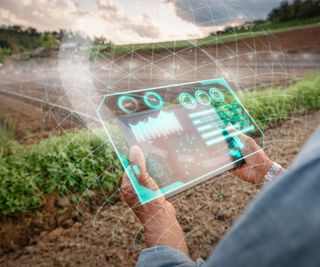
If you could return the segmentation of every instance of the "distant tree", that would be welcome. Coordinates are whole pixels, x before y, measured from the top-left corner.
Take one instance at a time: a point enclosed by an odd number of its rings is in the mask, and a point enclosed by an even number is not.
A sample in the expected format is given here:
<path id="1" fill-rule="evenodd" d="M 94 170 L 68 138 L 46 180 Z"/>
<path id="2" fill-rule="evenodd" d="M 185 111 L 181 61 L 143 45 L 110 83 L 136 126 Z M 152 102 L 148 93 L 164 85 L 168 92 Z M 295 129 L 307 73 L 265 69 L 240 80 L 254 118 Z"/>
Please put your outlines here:
<path id="1" fill-rule="evenodd" d="M 37 37 L 41 34 L 35 29 L 36 28 L 30 27 L 28 28 L 27 28 L 25 32 L 31 36 L 32 37 Z"/>
<path id="2" fill-rule="evenodd" d="M 252 22 L 246 22 L 234 28 L 229 26 L 226 27 L 223 31 L 219 31 L 210 33 L 211 36 L 215 36 L 224 34 L 228 34 L 237 32 L 241 32 L 250 30 L 254 31 L 259 30 L 261 26 L 263 26 L 280 23 L 281 22 L 286 22 L 292 20 L 309 19 L 307 18 L 320 17 L 320 0 L 295 0 L 292 2 L 286 1 L 282 1 L 279 6 L 271 10 L 267 16 L 267 20 L 256 20 Z"/>
<path id="3" fill-rule="evenodd" d="M 60 41 L 62 41 L 64 37 L 66 34 L 66 30 L 60 29 L 56 36 L 58 37 L 56 38 Z"/>
<path id="4" fill-rule="evenodd" d="M 21 26 L 17 25 L 13 25 L 15 26 L 9 26 L 8 29 L 14 31 L 18 33 L 21 33 L 23 31 Z"/>
<path id="5" fill-rule="evenodd" d="M 40 45 L 43 47 L 50 48 L 54 48 L 58 46 L 59 40 L 50 32 L 45 32 L 41 34 L 40 35 L 39 40 L 40 38 Z"/>
<path id="6" fill-rule="evenodd" d="M 68 39 L 74 42 L 81 43 L 85 43 L 91 40 L 90 38 L 84 34 L 80 32 L 67 31 L 62 29 L 58 31 L 48 31 L 40 32 L 36 29 L 32 27 L 25 28 L 18 25 L 11 26 L 0 26 L 0 49 L 9 48 L 5 51 L 12 51 L 13 53 L 17 53 L 34 50 L 36 48 L 41 46 L 47 48 L 57 48 L 63 39 Z M 102 44 L 108 43 L 105 37 L 100 37 L 96 40 Z"/>
<path id="7" fill-rule="evenodd" d="M 267 19 L 270 21 L 275 23 L 282 22 L 299 19 L 305 19 L 320 16 L 320 0 L 294 0 L 294 2 L 290 4 L 286 1 L 281 2 L 280 6 L 272 10 L 268 15 Z"/>
<path id="8" fill-rule="evenodd" d="M 102 36 L 98 37 L 94 37 L 93 44 L 98 45 L 106 45 L 110 43 L 111 42 L 108 42 L 106 38 Z"/>

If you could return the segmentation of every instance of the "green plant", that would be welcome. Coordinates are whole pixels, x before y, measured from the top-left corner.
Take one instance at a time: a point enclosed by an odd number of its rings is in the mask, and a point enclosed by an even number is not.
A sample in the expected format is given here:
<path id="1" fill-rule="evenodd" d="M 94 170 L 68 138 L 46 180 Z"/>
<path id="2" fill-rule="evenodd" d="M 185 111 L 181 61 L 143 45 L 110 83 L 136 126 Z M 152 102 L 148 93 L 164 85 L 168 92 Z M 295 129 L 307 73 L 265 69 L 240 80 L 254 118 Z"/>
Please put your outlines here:
<path id="1" fill-rule="evenodd" d="M 24 147 L 12 139 L 3 126 L 0 130 L 0 215 L 5 215 L 18 211 L 22 212 L 39 207 L 42 203 L 45 193 L 56 191 L 62 194 L 67 192 L 72 194 L 75 199 L 75 194 L 82 193 L 84 197 L 91 197 L 97 189 L 108 193 L 116 188 L 122 173 L 121 166 L 114 153 L 108 145 L 88 130 L 78 130 L 56 137 L 45 140 L 38 144 L 27 147 Z M 320 76 L 314 76 L 305 79 L 283 90 L 268 89 L 260 91 L 248 92 L 239 95 L 242 102 L 252 116 L 259 124 L 264 129 L 268 128 L 271 124 L 294 116 L 299 116 L 313 110 L 320 108 Z"/>
<path id="2" fill-rule="evenodd" d="M 320 76 L 312 76 L 314 77 L 309 77 L 293 85 L 286 89 L 280 90 L 270 89 L 259 91 L 248 92 L 240 96 L 242 102 L 251 115 L 264 130 L 269 127 L 271 123 L 276 122 L 295 116 L 299 116 L 304 114 L 309 111 L 320 108 Z"/>
<path id="3" fill-rule="evenodd" d="M 1 48 L 0 46 L 0 62 L 4 62 L 6 57 L 12 54 L 12 50 L 9 48 Z"/>
<path id="4" fill-rule="evenodd" d="M 121 175 L 121 168 L 112 151 L 97 137 L 87 131 L 77 131 L 62 136 L 49 139 L 31 147 L 25 148 L 15 141 L 6 137 L 6 134 L 0 132 L 1 140 L 0 177 L 0 215 L 5 215 L 17 211 L 26 211 L 40 206 L 45 193 L 56 191 L 62 194 L 67 192 L 74 193 L 81 193 L 90 190 L 100 189 L 106 191 L 110 191 L 114 189 Z"/>
<path id="5" fill-rule="evenodd" d="M 41 177 L 34 173 L 31 167 L 26 160 L 27 151 L 18 143 L 12 139 L 6 130 L 1 129 L 0 132 L 0 214 L 7 214 L 18 210 L 20 211 L 24 211 L 38 206 L 42 199 L 42 195 L 38 187 L 39 182 L 41 181 Z"/>

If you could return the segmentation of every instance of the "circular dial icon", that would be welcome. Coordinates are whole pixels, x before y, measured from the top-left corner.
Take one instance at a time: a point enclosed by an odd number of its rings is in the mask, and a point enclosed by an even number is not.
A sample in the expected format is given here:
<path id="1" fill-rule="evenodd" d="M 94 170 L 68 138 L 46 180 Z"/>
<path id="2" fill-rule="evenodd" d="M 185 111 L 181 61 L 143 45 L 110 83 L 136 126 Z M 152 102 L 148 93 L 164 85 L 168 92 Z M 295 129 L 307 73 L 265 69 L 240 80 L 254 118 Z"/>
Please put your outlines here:
<path id="1" fill-rule="evenodd" d="M 145 104 L 150 108 L 154 109 L 158 109 L 162 107 L 164 103 L 163 99 L 162 98 L 158 93 L 152 92 L 148 92 L 144 95 L 143 99 Z"/>
<path id="2" fill-rule="evenodd" d="M 120 97 L 119 97 L 117 102 L 119 109 L 128 114 L 134 112 L 138 109 L 139 104 L 137 100 L 134 97 L 130 96 L 124 95 Z"/>
<path id="3" fill-rule="evenodd" d="M 191 94 L 184 92 L 179 95 L 179 100 L 181 104 L 185 107 L 189 109 L 193 109 L 195 108 L 197 104 L 196 105 L 196 101 L 195 99 Z"/>
<path id="4" fill-rule="evenodd" d="M 205 92 L 202 90 L 197 90 L 195 94 L 195 96 L 198 102 L 203 105 L 209 105 L 211 100 L 209 95 Z"/>
<path id="5" fill-rule="evenodd" d="M 220 89 L 213 87 L 214 88 L 210 88 L 209 92 L 211 97 L 215 102 L 222 103 L 225 99 L 225 97 L 223 93 Z"/>

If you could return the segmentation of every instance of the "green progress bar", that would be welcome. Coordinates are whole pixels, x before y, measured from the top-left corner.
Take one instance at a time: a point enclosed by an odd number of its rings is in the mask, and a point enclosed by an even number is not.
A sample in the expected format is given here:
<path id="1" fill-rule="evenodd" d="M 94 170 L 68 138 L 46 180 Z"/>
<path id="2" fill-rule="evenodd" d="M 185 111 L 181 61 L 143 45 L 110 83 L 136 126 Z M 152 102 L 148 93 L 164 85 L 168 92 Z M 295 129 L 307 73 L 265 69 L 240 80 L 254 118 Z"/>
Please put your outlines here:
<path id="1" fill-rule="evenodd" d="M 203 123 L 205 122 L 209 122 L 211 123 L 201 126 L 197 127 L 197 129 L 200 133 L 201 132 L 214 128 L 218 127 L 222 127 L 226 124 L 229 123 L 233 123 L 239 121 L 243 118 L 247 118 L 246 114 L 241 114 L 243 115 L 232 118 L 228 120 L 217 120 L 212 118 L 207 120 L 208 121 L 203 121 L 199 120 L 193 121 L 194 125 L 198 125 Z M 243 120 L 246 121 L 248 120 Z"/>
<path id="2" fill-rule="evenodd" d="M 210 110 L 205 110 L 197 112 L 196 112 L 189 114 L 190 119 L 191 118 L 194 118 L 203 116 L 208 115 L 213 113 L 214 114 L 216 113 L 215 109 L 208 109 Z"/>
<path id="3" fill-rule="evenodd" d="M 210 124 L 208 124 L 203 126 L 197 127 L 197 129 L 200 133 L 201 132 L 215 128 L 216 128 L 216 125 L 212 123 Z"/>
<path id="4" fill-rule="evenodd" d="M 208 132 L 201 135 L 203 139 L 205 139 L 216 136 L 217 134 L 221 133 L 221 129 L 219 129 L 217 130 Z M 247 120 L 247 121 L 240 123 L 242 124 L 238 123 L 236 125 L 227 127 L 225 128 L 227 131 L 232 129 L 234 127 L 240 126 L 244 127 L 242 126 L 247 126 L 251 124 L 250 120 Z"/>
<path id="5" fill-rule="evenodd" d="M 207 146 L 209 146 L 219 143 L 223 141 L 228 137 L 230 136 L 231 137 L 237 136 L 241 134 L 242 133 L 246 133 L 254 130 L 255 128 L 252 124 L 250 127 L 246 128 L 243 129 L 239 131 L 239 129 L 237 132 L 229 134 L 228 136 L 224 136 L 214 139 L 212 139 L 206 142 Z"/>
<path id="6" fill-rule="evenodd" d="M 220 110 L 226 108 L 241 107 L 238 103 L 233 103 L 223 106 L 216 107 L 216 110 Z"/>
<path id="7" fill-rule="evenodd" d="M 199 119 L 192 121 L 194 125 L 198 125 L 204 123 L 212 121 L 220 120 L 220 118 L 215 116 L 211 116 L 213 117 L 207 117 L 200 119 Z"/>

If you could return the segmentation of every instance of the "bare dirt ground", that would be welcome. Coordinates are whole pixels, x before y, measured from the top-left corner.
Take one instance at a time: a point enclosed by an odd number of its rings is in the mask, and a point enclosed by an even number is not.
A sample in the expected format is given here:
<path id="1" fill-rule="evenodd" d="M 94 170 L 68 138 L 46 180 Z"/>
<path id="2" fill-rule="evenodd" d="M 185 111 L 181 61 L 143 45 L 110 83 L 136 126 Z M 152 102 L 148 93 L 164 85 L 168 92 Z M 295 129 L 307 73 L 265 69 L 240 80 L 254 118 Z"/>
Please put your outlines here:
<path id="1" fill-rule="evenodd" d="M 11 222 L 1 223 L 1 234 L 2 252 L 5 244 L 8 249 L 11 245 L 11 252 L 7 251 L 0 257 L 0 266 L 134 266 L 139 252 L 144 247 L 142 230 L 137 220 L 124 203 L 118 201 L 115 205 L 102 207 L 91 212 L 83 206 L 76 211 L 68 206 L 68 201 L 60 200 L 58 206 L 63 207 L 58 209 L 53 196 L 47 199 L 44 215 L 36 220 L 34 215 L 23 219 L 25 224 L 29 224 L 29 237 L 22 240 L 16 237 L 13 233 L 24 227 L 21 218 L 14 218 Z M 231 176 L 230 174 L 226 173 L 211 181 L 205 183 L 176 197 L 172 201 L 177 210 L 179 220 L 183 227 L 192 258 L 201 257 L 205 258 L 209 255 L 213 248 L 258 192 L 256 188 Z M 320 111 L 315 111 L 310 114 L 297 118 L 288 119 L 279 125 L 265 132 L 267 154 L 285 167 L 289 166 L 305 141 L 320 124 Z M 25 228 L 23 234 L 28 233 Z"/>
<path id="2" fill-rule="evenodd" d="M 0 100 L 0 122 L 3 122 L 14 128 L 14 138 L 24 144 L 35 143 L 50 136 L 63 134 L 67 130 L 80 126 L 79 121 L 74 121 L 71 119 L 62 120 L 58 115 L 52 112 L 48 112 L 48 110 L 40 106 L 5 95 L 1 95 Z"/>

